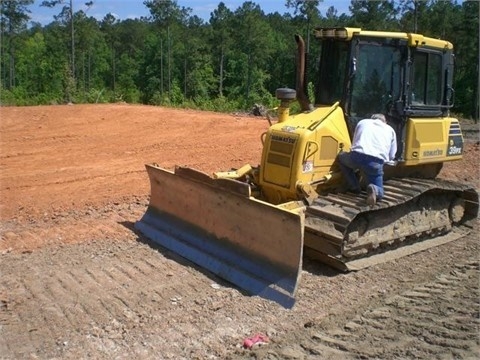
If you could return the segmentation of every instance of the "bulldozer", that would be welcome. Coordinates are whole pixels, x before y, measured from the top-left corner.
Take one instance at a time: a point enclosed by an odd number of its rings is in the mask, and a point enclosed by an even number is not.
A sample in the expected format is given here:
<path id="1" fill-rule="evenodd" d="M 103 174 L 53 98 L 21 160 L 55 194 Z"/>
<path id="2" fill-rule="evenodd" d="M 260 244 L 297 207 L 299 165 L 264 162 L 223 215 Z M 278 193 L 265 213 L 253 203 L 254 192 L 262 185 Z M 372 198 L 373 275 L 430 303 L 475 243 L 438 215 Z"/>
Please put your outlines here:
<path id="1" fill-rule="evenodd" d="M 303 256 L 317 259 L 342 271 L 357 270 L 424 250 L 462 237 L 471 229 L 470 222 L 478 216 L 478 192 L 471 185 L 441 180 L 437 176 L 445 162 L 462 160 L 464 141 L 459 121 L 450 115 L 455 95 L 453 87 L 454 57 L 453 46 L 450 42 L 412 33 L 363 30 L 359 28 L 315 28 L 313 35 L 319 46 L 318 61 L 309 73 L 315 90 L 308 96 L 306 89 L 306 53 L 304 40 L 297 34 L 296 79 L 295 89 L 284 87 L 275 90 L 279 102 L 276 118 L 261 137 L 263 149 L 260 163 L 209 175 L 194 169 L 178 166 L 172 171 L 155 164 L 145 165 L 152 189 L 147 212 L 134 226 L 149 239 L 235 285 L 248 294 L 257 295 L 276 302 L 287 308 L 293 307 L 301 276 Z M 345 182 L 336 159 L 340 152 L 349 151 L 356 124 L 375 113 L 383 113 L 396 133 L 398 148 L 394 164 L 384 166 L 384 197 L 373 206 L 366 204 L 367 192 L 355 193 L 345 191 Z M 290 113 L 294 104 L 300 109 L 294 115 Z"/>

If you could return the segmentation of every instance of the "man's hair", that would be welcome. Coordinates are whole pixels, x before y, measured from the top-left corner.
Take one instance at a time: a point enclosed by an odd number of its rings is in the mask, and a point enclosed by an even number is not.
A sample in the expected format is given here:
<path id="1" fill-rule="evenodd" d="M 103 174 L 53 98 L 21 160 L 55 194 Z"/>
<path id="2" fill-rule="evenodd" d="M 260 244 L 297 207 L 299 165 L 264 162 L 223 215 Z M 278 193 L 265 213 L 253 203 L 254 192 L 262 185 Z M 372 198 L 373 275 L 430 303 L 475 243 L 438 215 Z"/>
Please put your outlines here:
<path id="1" fill-rule="evenodd" d="M 373 114 L 371 117 L 371 119 L 378 119 L 384 122 L 385 124 L 386 122 L 386 117 L 382 114 L 380 113 L 376 113 L 378 114 Z"/>

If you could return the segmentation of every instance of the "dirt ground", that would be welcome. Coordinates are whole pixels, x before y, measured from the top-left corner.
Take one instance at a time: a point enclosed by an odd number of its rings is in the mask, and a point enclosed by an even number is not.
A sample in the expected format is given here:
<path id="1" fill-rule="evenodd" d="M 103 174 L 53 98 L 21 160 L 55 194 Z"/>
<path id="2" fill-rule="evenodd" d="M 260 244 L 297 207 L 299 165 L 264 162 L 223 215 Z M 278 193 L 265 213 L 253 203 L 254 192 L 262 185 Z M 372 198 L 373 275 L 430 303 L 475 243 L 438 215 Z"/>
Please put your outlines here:
<path id="1" fill-rule="evenodd" d="M 479 283 L 479 221 L 475 223 L 472 233 L 457 241 L 394 261 L 351 273 L 339 273 L 324 265 L 305 259 L 296 305 L 290 311 L 259 297 L 250 296 L 171 252 L 151 244 L 134 231 L 133 226 L 146 210 L 150 188 L 143 164 L 154 162 L 171 169 L 175 164 L 190 166 L 208 173 L 260 162 L 261 145 L 260 136 L 268 127 L 268 122 L 261 118 L 144 106 L 118 104 L 0 108 L 0 359 L 286 359 L 419 359 L 475 359 L 480 356 Z M 480 190 L 478 131 L 468 137 L 464 161 L 445 165 L 440 177 L 470 183 Z M 244 350 L 242 341 L 257 334 L 268 336 L 268 343 Z"/>

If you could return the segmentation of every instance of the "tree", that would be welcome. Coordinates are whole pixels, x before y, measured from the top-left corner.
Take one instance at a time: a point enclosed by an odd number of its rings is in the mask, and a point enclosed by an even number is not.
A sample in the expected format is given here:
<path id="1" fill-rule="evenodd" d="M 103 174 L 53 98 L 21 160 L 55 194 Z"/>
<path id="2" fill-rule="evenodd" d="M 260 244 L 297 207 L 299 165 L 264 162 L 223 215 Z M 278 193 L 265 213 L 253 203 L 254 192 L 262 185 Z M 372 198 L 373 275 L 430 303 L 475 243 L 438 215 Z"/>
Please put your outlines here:
<path id="1" fill-rule="evenodd" d="M 73 0 L 69 0 L 69 5 L 64 5 L 62 11 L 59 15 L 54 18 L 57 20 L 64 19 L 65 23 L 70 23 L 71 47 L 70 46 L 71 54 L 71 69 L 70 73 L 74 80 L 75 78 L 75 41 L 74 30 L 73 7 Z M 62 5 L 64 4 L 66 0 L 44 0 L 41 4 L 41 6 L 49 7 L 51 8 L 57 5 Z"/>
<path id="2" fill-rule="evenodd" d="M 429 19 L 429 28 L 424 30 L 425 35 L 432 36 L 438 36 L 444 39 L 456 42 L 454 28 L 462 21 L 461 16 L 461 7 L 455 3 L 457 1 L 445 0 L 443 1 L 433 1 L 427 12 Z"/>
<path id="3" fill-rule="evenodd" d="M 306 48 L 306 52 L 309 53 L 310 49 L 310 41 L 311 25 L 321 18 L 321 14 L 318 10 L 320 0 L 312 0 L 308 1 L 300 0 L 286 0 L 285 4 L 287 8 L 294 8 L 294 14 L 299 16 L 307 23 L 306 30 L 306 35 L 307 41 Z"/>
<path id="4" fill-rule="evenodd" d="M 480 14 L 480 4 L 476 1 L 464 1 L 461 7 L 461 18 L 455 25 L 454 31 L 457 35 L 457 41 L 454 43 L 456 56 L 456 73 L 454 87 L 456 89 L 455 98 L 456 111 L 460 112 L 465 116 L 472 117 L 479 120 L 480 84 L 479 64 L 480 48 L 479 40 L 480 24 L 479 20 Z"/>
<path id="5" fill-rule="evenodd" d="M 271 58 L 276 61 L 268 61 L 266 65 L 266 72 L 271 75 L 269 79 L 266 79 L 266 87 L 271 94 L 274 94 L 276 89 L 280 87 L 295 87 L 295 83 L 296 73 L 295 69 L 296 49 L 295 34 L 298 34 L 298 25 L 289 14 L 282 16 L 278 13 L 267 15 L 267 20 L 271 28 L 276 30 L 272 32 L 273 41 L 274 45 L 272 51 Z"/>
<path id="6" fill-rule="evenodd" d="M 69 23 L 70 27 L 70 34 L 71 42 L 70 46 L 71 54 L 71 70 L 70 74 L 75 82 L 76 67 L 75 69 L 75 34 L 74 17 L 73 0 L 68 0 L 68 4 L 66 6 L 67 0 L 44 0 L 40 5 L 51 8 L 59 5 L 63 5 L 62 11 L 59 15 L 54 17 L 57 20 L 64 20 L 65 24 Z M 85 3 L 85 7 L 89 8 L 93 5 L 94 1 L 89 1 Z"/>
<path id="7" fill-rule="evenodd" d="M 1 79 L 0 86 L 9 90 L 15 86 L 15 62 L 16 38 L 18 34 L 26 29 L 26 24 L 30 18 L 29 13 L 31 12 L 27 7 L 33 3 L 33 0 L 1 0 L 0 17 L 0 69 Z M 4 59 L 4 53 L 8 52 L 8 73 L 4 70 L 7 65 Z"/>
<path id="8" fill-rule="evenodd" d="M 333 6 L 331 6 L 327 9 L 325 17 L 323 20 L 324 26 L 329 27 L 337 27 L 346 26 L 348 25 L 349 17 L 344 14 L 340 14 L 342 15 L 338 16 L 338 12 L 336 8 Z"/>
<path id="9" fill-rule="evenodd" d="M 237 83 L 244 90 L 243 95 L 248 103 L 254 95 L 261 97 L 268 93 L 265 87 L 265 82 L 270 76 L 263 72 L 272 51 L 274 45 L 272 33 L 273 32 L 266 20 L 263 12 L 259 6 L 252 2 L 248 1 L 235 11 L 235 18 L 232 24 L 236 30 L 237 37 L 236 42 L 236 56 L 240 62 L 236 64 L 241 66 L 236 75 Z M 251 93 L 252 89 L 256 90 L 254 94 Z"/>
<path id="10" fill-rule="evenodd" d="M 427 10 L 429 6 L 427 1 L 411 0 L 400 0 L 397 10 L 401 16 L 399 21 L 400 25 L 400 30 L 407 32 L 413 32 L 415 33 L 419 32 L 418 24 L 426 24 L 429 19 L 425 15 Z"/>
<path id="11" fill-rule="evenodd" d="M 212 28 L 212 32 L 211 41 L 213 50 L 218 59 L 218 92 L 219 96 L 223 97 L 223 85 L 225 73 L 224 67 L 225 65 L 225 58 L 228 54 L 233 41 L 231 34 L 231 29 L 230 25 L 233 17 L 233 12 L 227 8 L 223 2 L 220 2 L 217 8 L 211 13 L 210 20 L 210 24 Z"/>
<path id="12" fill-rule="evenodd" d="M 349 9 L 351 13 L 351 26 L 362 27 L 368 30 L 387 30 L 394 31 L 398 29 L 398 24 L 396 20 L 397 11 L 394 0 L 371 1 L 365 0 L 352 0 Z"/>
<path id="13" fill-rule="evenodd" d="M 177 1 L 167 0 L 160 1 L 152 0 L 147 0 L 143 2 L 149 10 L 154 21 L 161 30 L 161 34 L 162 39 L 160 48 L 162 52 L 161 56 L 162 64 L 161 68 L 162 88 L 163 90 L 163 38 L 166 37 L 167 49 L 167 76 L 168 92 L 170 93 L 172 89 L 172 63 L 173 59 L 172 48 L 172 27 L 175 25 L 184 25 L 188 17 L 191 12 L 191 8 L 180 7 L 177 5 Z"/>
<path id="14" fill-rule="evenodd" d="M 103 77 L 108 72 L 110 55 L 106 38 L 102 32 L 99 22 L 92 17 L 87 17 L 83 10 L 74 14 L 75 21 L 76 41 L 76 54 L 77 60 L 76 73 L 77 83 L 79 91 L 79 95 L 88 101 L 90 91 L 97 88 L 103 88 L 105 84 Z"/>
<path id="15" fill-rule="evenodd" d="M 183 28 L 183 42 L 180 43 L 184 46 L 179 47 L 179 52 L 183 53 L 184 62 L 183 81 L 184 86 L 183 93 L 185 98 L 193 98 L 196 103 L 203 103 L 216 93 L 215 89 L 217 84 L 217 80 L 214 73 L 213 57 L 214 57 L 211 44 L 208 40 L 210 35 L 211 28 L 206 26 L 202 20 L 196 16 L 189 17 L 187 27 Z"/>
<path id="16" fill-rule="evenodd" d="M 119 23 L 113 14 L 109 13 L 103 18 L 100 26 L 107 43 L 110 49 L 110 59 L 111 63 L 109 75 L 111 75 L 105 80 L 114 93 L 116 89 L 116 48 L 119 41 L 116 27 Z"/>
<path id="17" fill-rule="evenodd" d="M 154 27 L 144 19 L 127 19 L 120 22 L 114 26 L 115 46 L 114 51 L 118 62 L 115 66 L 115 71 L 117 78 L 117 84 L 116 93 L 121 92 L 121 95 L 116 94 L 117 97 L 121 97 L 123 101 L 136 102 L 140 101 L 141 96 L 141 91 L 144 90 L 141 80 L 142 65 L 145 58 L 146 46 L 146 40 L 150 35 L 154 33 Z"/>

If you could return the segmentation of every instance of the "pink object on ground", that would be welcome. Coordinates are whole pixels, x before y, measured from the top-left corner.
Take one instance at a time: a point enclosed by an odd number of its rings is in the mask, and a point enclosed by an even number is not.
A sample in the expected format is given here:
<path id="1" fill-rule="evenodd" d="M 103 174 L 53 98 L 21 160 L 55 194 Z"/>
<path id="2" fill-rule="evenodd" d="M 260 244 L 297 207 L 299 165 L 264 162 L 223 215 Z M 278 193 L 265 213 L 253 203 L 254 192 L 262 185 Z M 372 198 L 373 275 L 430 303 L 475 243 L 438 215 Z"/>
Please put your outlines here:
<path id="1" fill-rule="evenodd" d="M 257 334 L 253 336 L 245 339 L 243 343 L 243 346 L 248 349 L 250 349 L 256 344 L 264 344 L 269 342 L 269 338 L 266 336 L 262 334 Z"/>

